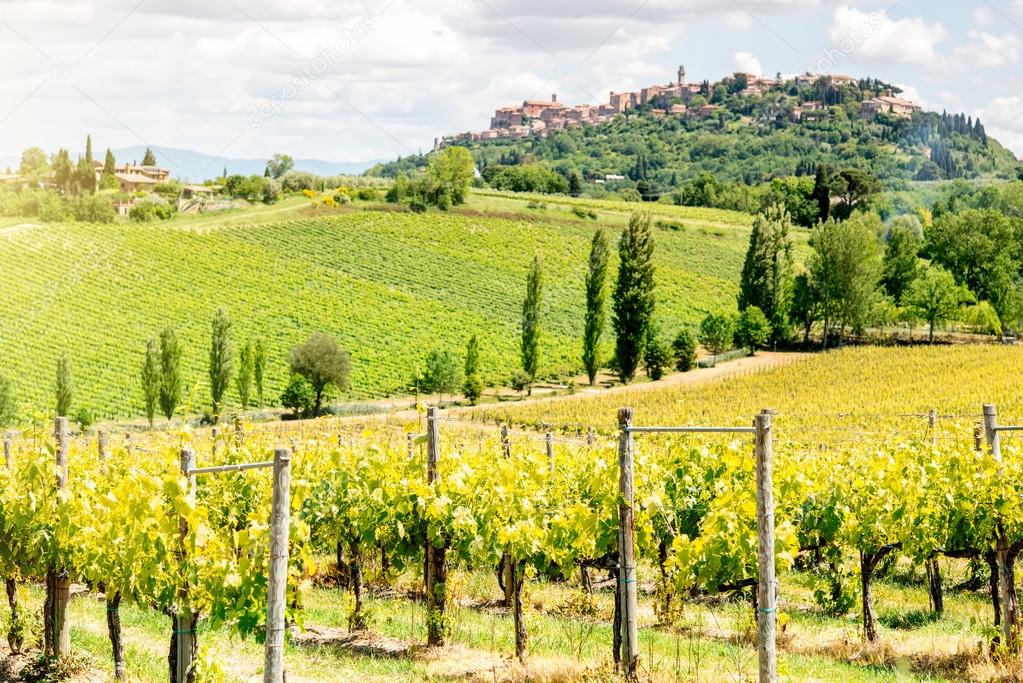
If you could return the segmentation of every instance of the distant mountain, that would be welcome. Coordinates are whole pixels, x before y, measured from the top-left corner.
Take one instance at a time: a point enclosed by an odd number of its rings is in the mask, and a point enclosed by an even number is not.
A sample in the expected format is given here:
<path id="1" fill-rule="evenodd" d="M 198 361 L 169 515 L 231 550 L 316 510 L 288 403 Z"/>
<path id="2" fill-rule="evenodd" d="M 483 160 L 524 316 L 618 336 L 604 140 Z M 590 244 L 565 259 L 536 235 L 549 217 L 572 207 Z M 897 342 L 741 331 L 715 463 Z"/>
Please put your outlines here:
<path id="1" fill-rule="evenodd" d="M 250 175 L 263 173 L 267 159 L 250 159 L 219 157 L 197 151 L 156 146 L 153 150 L 159 164 L 170 170 L 173 177 L 196 182 L 220 176 L 226 167 L 228 174 Z M 339 162 L 314 159 L 295 159 L 295 169 L 321 175 L 337 175 L 360 174 L 378 162 L 378 160 L 359 162 Z M 112 150 L 118 163 L 136 161 L 140 164 L 145 154 L 146 146 L 141 145 Z M 100 159 L 104 150 L 99 150 Z"/>

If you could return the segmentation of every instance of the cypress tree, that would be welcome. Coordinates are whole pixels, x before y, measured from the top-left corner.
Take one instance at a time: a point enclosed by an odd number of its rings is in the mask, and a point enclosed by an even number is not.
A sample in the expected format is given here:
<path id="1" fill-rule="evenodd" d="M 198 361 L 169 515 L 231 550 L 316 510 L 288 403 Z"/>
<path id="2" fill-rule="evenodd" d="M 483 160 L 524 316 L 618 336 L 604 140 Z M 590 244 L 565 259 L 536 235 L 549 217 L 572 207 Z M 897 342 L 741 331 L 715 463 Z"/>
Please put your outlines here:
<path id="1" fill-rule="evenodd" d="M 157 163 L 154 153 L 150 147 L 147 147 L 143 158 L 142 165 L 145 166 L 155 166 Z"/>
<path id="2" fill-rule="evenodd" d="M 240 353 L 238 373 L 236 381 L 240 404 L 243 409 L 247 409 L 250 404 L 251 393 L 254 371 L 254 354 L 251 342 L 245 344 Z"/>
<path id="3" fill-rule="evenodd" d="M 234 355 L 231 338 L 232 334 L 232 325 L 224 309 L 218 309 L 212 322 L 210 351 L 209 358 L 209 378 L 212 403 L 211 404 L 214 420 L 218 422 L 223 408 L 225 395 L 233 371 Z"/>
<path id="4" fill-rule="evenodd" d="M 260 338 L 256 343 L 253 355 L 253 376 L 259 408 L 264 408 L 264 376 L 266 361 L 266 356 L 263 342 Z"/>
<path id="5" fill-rule="evenodd" d="M 532 386 L 537 374 L 539 363 L 539 345 L 541 330 L 540 310 L 542 295 L 542 268 L 538 254 L 533 260 L 527 279 L 526 295 L 523 305 L 521 333 L 521 356 L 523 369 L 529 380 L 529 393 L 531 394 Z"/>
<path id="6" fill-rule="evenodd" d="M 162 414 L 168 419 L 172 418 L 180 398 L 182 387 L 182 382 L 180 366 L 181 354 L 175 331 L 171 328 L 165 328 L 160 335 L 160 378 L 159 403 Z"/>
<path id="7" fill-rule="evenodd" d="M 71 409 L 73 397 L 73 384 L 69 357 L 66 352 L 62 352 L 58 359 L 57 365 L 55 389 L 56 405 L 56 416 L 68 416 Z"/>
<path id="8" fill-rule="evenodd" d="M 160 353 L 155 339 L 148 339 L 141 374 L 141 379 L 144 409 L 151 429 L 154 424 L 154 419 L 159 402 L 161 381 L 160 372 Z"/>
<path id="9" fill-rule="evenodd" d="M 474 405 L 482 395 L 483 385 L 480 373 L 480 353 L 478 335 L 473 335 L 467 343 L 464 370 L 463 393 Z"/>
<path id="10" fill-rule="evenodd" d="M 829 168 L 824 164 L 820 164 L 817 169 L 812 197 L 818 208 L 818 220 L 822 222 L 826 221 L 830 218 L 831 206 L 831 173 Z"/>
<path id="11" fill-rule="evenodd" d="M 771 340 L 776 343 L 783 340 L 788 334 L 788 312 L 791 295 L 793 268 L 792 244 L 789 235 L 792 220 L 782 205 L 772 205 L 756 216 L 753 226 L 740 280 L 740 289 L 737 302 L 740 312 L 752 307 L 759 308 L 767 318 L 771 326 Z"/>
<path id="12" fill-rule="evenodd" d="M 606 324 L 606 286 L 609 251 L 609 245 L 604 229 L 598 228 L 593 235 L 585 283 L 586 303 L 582 358 L 590 386 L 594 385 L 599 365 L 599 343 Z"/>
<path id="13" fill-rule="evenodd" d="M 616 354 L 620 378 L 625 384 L 632 380 L 642 358 L 648 326 L 651 322 L 655 303 L 653 251 L 654 247 L 650 216 L 634 213 L 619 242 L 619 272 L 613 295 L 613 321 L 616 334 Z"/>

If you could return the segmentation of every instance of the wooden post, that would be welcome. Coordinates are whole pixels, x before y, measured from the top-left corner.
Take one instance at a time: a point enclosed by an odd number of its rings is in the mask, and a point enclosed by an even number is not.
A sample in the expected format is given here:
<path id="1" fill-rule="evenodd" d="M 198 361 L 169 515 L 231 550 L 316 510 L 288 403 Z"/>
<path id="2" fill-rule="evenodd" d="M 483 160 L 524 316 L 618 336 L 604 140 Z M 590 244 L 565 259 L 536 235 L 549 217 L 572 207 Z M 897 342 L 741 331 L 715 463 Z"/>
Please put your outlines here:
<path id="1" fill-rule="evenodd" d="M 5 463 L 8 469 L 12 471 L 14 470 L 14 460 L 12 438 L 9 432 L 4 437 L 4 453 Z"/>
<path id="2" fill-rule="evenodd" d="M 444 646 L 446 630 L 446 546 L 437 548 L 428 537 L 426 543 L 426 590 L 428 622 L 428 646 Z M 427 483 L 432 485 L 438 480 L 439 439 L 438 408 L 430 407 L 427 412 Z"/>
<path id="3" fill-rule="evenodd" d="M 638 667 L 637 581 L 634 536 L 634 449 L 631 429 L 634 412 L 632 408 L 621 408 L 618 413 L 619 429 L 619 487 L 621 499 L 619 506 L 619 545 L 618 549 L 619 571 L 619 584 L 618 588 L 621 613 L 621 672 L 631 679 L 635 678 Z"/>
<path id="4" fill-rule="evenodd" d="M 501 428 L 501 439 L 503 454 L 505 458 L 511 458 L 511 450 L 509 432 L 507 424 L 503 424 Z"/>
<path id="5" fill-rule="evenodd" d="M 70 655 L 70 633 L 67 621 L 67 609 L 70 597 L 70 584 L 67 569 L 52 564 L 48 569 L 46 580 L 46 598 L 44 608 L 44 648 L 46 656 L 54 658 Z M 58 490 L 66 488 L 68 481 L 68 418 L 58 416 L 55 421 L 56 462 L 57 468 L 56 486 Z"/>
<path id="6" fill-rule="evenodd" d="M 593 427 L 589 425 L 587 432 L 587 445 L 591 447 L 595 444 L 595 432 Z"/>
<path id="7" fill-rule="evenodd" d="M 188 603 L 188 586 L 180 586 L 178 592 L 178 610 L 174 618 L 174 637 L 175 645 L 174 678 L 175 683 L 188 683 L 194 679 L 194 658 L 197 648 L 195 629 L 196 620 Z M 186 446 L 180 452 L 180 466 L 182 474 L 187 478 L 187 497 L 194 501 L 196 485 L 196 476 L 187 474 L 196 467 L 195 450 Z M 189 526 L 184 518 L 178 521 L 181 545 L 179 560 L 182 564 L 186 563 L 185 544 Z M 186 576 L 185 566 L 181 566 L 182 576 Z"/>
<path id="8" fill-rule="evenodd" d="M 776 683 L 776 635 L 777 613 L 777 587 L 775 575 L 775 551 L 773 482 L 772 411 L 765 410 L 755 417 L 756 492 L 758 543 L 758 580 L 757 611 L 759 674 L 759 683 Z"/>
<path id="9" fill-rule="evenodd" d="M 407 434 L 408 448 L 408 456 L 409 460 L 413 460 L 415 456 L 415 434 L 410 433 Z"/>
<path id="10" fill-rule="evenodd" d="M 291 455 L 287 448 L 277 447 L 274 454 L 272 507 L 270 526 L 271 536 L 265 652 L 264 683 L 284 683 L 285 678 L 284 663 L 284 650 L 289 552 Z"/>
<path id="11" fill-rule="evenodd" d="M 983 450 L 983 428 L 981 424 L 978 423 L 974 425 L 974 447 L 975 451 L 979 452 Z"/>
<path id="12" fill-rule="evenodd" d="M 932 439 L 932 445 L 937 446 L 938 442 L 938 437 L 936 429 L 937 417 L 937 411 L 934 409 L 930 409 L 928 416 L 928 424 Z"/>
<path id="13" fill-rule="evenodd" d="M 1007 647 L 1011 647 L 1015 622 L 1015 615 L 1010 600 L 1011 595 L 1008 559 L 1008 543 L 1003 526 L 1000 521 L 996 527 L 996 546 L 995 550 L 998 579 L 998 588 L 1000 608 L 1000 622 L 1002 633 L 1002 643 Z M 992 456 L 997 462 L 1001 463 L 1000 436 L 997 427 L 997 414 L 996 407 L 992 404 L 984 404 L 983 411 L 986 440 Z"/>
<path id="14" fill-rule="evenodd" d="M 108 433 L 104 430 L 99 430 L 97 434 L 97 447 L 98 455 L 101 461 L 105 461 L 108 456 Z"/>
<path id="15" fill-rule="evenodd" d="M 550 472 L 554 472 L 555 468 L 554 457 L 554 438 L 552 432 L 547 432 L 545 435 L 546 454 L 548 459 Z"/>

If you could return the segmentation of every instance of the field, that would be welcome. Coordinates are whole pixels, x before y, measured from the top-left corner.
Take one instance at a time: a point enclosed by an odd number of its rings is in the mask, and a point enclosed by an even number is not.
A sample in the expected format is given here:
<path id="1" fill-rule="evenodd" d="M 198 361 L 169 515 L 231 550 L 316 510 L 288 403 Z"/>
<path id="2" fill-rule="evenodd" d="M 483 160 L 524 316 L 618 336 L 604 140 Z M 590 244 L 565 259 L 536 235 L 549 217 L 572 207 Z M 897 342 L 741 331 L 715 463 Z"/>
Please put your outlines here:
<path id="1" fill-rule="evenodd" d="M 34 614 L 42 600 L 39 568 L 56 556 L 82 583 L 71 603 L 72 642 L 93 671 L 110 671 L 103 599 L 85 589 L 85 581 L 136 596 L 121 607 L 129 674 L 141 681 L 163 681 L 171 622 L 159 612 L 178 604 L 181 587 L 206 618 L 198 626 L 201 653 L 231 681 L 249 680 L 261 672 L 261 647 L 250 637 L 262 622 L 268 477 L 254 472 L 200 480 L 195 507 L 180 505 L 187 482 L 176 475 L 178 449 L 188 443 L 198 451 L 200 465 L 264 460 L 275 442 L 294 448 L 291 614 L 303 622 L 285 650 L 290 680 L 606 681 L 611 678 L 612 585 L 605 571 L 591 568 L 592 594 L 581 587 L 579 565 L 604 559 L 616 540 L 617 446 L 612 419 L 618 406 L 635 406 L 638 424 L 746 425 L 760 408 L 775 407 L 775 477 L 781 605 L 779 670 L 786 681 L 1017 681 L 1020 666 L 987 655 L 993 617 L 984 562 L 965 557 L 991 548 L 996 521 L 1014 543 L 1023 537 L 1023 453 L 1010 433 L 1002 441 L 1002 463 L 974 449 L 973 430 L 983 401 L 997 404 L 1001 424 L 1018 424 L 1023 412 L 1016 385 L 1023 349 L 989 346 L 914 349 L 851 348 L 752 374 L 692 386 L 648 385 L 591 395 L 532 401 L 504 410 L 450 411 L 440 419 L 439 481 L 425 483 L 423 447 L 408 454 L 406 434 L 422 432 L 422 424 L 398 415 L 244 427 L 242 433 L 179 432 L 113 437 L 109 458 L 97 457 L 94 437 L 76 437 L 71 446 L 69 494 L 54 503 L 49 428 L 26 432 L 14 445 L 15 470 L 0 475 L 0 574 L 22 576 L 21 600 Z M 752 610 L 743 586 L 756 572 L 751 445 L 742 437 L 637 435 L 637 546 L 639 557 L 641 681 L 755 681 Z M 447 645 L 424 649 L 430 620 L 423 602 L 423 543 L 447 549 Z M 514 662 L 515 630 L 493 570 L 504 553 L 518 560 L 527 577 L 521 597 L 529 650 L 525 665 Z M 878 638 L 864 643 L 858 588 L 863 555 L 879 560 L 871 585 Z M 937 557 L 943 576 L 943 613 L 935 612 L 924 569 Z M 535 427 L 543 422 L 560 428 L 550 461 Z M 363 577 L 361 609 L 338 581 L 356 582 L 355 565 Z M 504 417 L 515 423 L 506 457 L 495 426 Z M 178 516 L 187 521 L 184 549 L 177 552 Z M 590 425 L 599 432 L 592 446 L 578 435 Z M 347 571 L 339 572 L 333 558 L 339 543 Z M 836 609 L 834 590 L 851 602 Z M 102 552 L 109 542 L 123 547 L 118 553 Z M 933 431 L 926 415 L 933 409 L 938 417 Z M 361 618 L 368 629 L 350 629 Z"/>
<path id="2" fill-rule="evenodd" d="M 164 224 L 64 225 L 10 225 L 0 228 L 0 259 L 4 263 L 5 289 L 0 305 L 2 373 L 12 380 L 26 411 L 50 408 L 55 360 L 63 349 L 70 353 L 78 396 L 75 406 L 89 408 L 100 418 L 133 416 L 141 411 L 137 379 L 146 340 L 166 326 L 176 326 L 183 347 L 190 412 L 204 408 L 209 325 L 216 308 L 223 307 L 234 321 L 237 342 L 263 338 L 270 358 L 268 395 L 277 397 L 287 377 L 284 360 L 287 350 L 316 330 L 334 334 L 353 356 L 353 399 L 363 399 L 405 392 L 416 367 L 433 348 L 462 353 L 469 334 L 481 335 L 485 377 L 503 383 L 516 366 L 521 305 L 527 268 L 534 252 L 542 256 L 545 270 L 543 373 L 552 374 L 577 370 L 583 306 L 582 284 L 590 238 L 597 224 L 617 233 L 637 206 L 613 202 L 549 201 L 543 208 L 531 200 L 492 193 L 473 197 L 468 205 L 447 213 L 403 214 L 380 204 L 333 210 L 311 208 L 305 199 L 223 215 L 180 217 Z M 732 308 L 748 234 L 749 218 L 729 212 L 645 204 L 657 223 L 658 316 L 666 333 L 697 322 L 707 311 Z M 572 209 L 594 211 L 599 220 L 578 217 Z"/>

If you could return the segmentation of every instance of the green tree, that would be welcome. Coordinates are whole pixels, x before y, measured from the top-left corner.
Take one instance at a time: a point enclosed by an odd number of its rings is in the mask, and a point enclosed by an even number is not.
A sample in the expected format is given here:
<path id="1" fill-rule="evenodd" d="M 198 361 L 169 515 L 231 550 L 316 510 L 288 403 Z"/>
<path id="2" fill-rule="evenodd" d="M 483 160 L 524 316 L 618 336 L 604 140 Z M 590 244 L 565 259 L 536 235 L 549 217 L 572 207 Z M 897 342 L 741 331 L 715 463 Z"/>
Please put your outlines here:
<path id="1" fill-rule="evenodd" d="M 907 221 L 898 219 L 889 228 L 884 252 L 881 282 L 886 292 L 897 304 L 901 304 L 904 295 L 917 276 L 919 269 L 919 253 L 923 245 L 923 241 L 917 230 Z"/>
<path id="2" fill-rule="evenodd" d="M 828 348 L 831 329 L 837 329 L 840 343 L 847 327 L 860 328 L 869 316 L 881 275 L 881 255 L 877 236 L 884 230 L 877 215 L 857 214 L 842 224 L 833 218 L 813 230 L 810 241 L 813 251 L 807 264 L 813 292 L 817 295 L 824 327 L 823 347 Z"/>
<path id="3" fill-rule="evenodd" d="M 86 146 L 85 153 L 85 160 L 92 166 L 93 159 L 91 134 L 87 134 Z"/>
<path id="4" fill-rule="evenodd" d="M 716 357 L 729 349 L 733 340 L 733 321 L 729 316 L 721 314 L 708 314 L 701 322 L 699 332 L 699 342 L 712 356 L 711 363 L 716 365 Z"/>
<path id="5" fill-rule="evenodd" d="M 654 247 L 650 216 L 634 213 L 630 218 L 628 227 L 623 231 L 619 244 L 619 271 L 613 294 L 613 323 L 616 335 L 616 356 L 621 380 L 625 383 L 632 381 L 642 355 L 648 327 L 652 318 L 655 302 L 655 289 L 653 255 Z"/>
<path id="6" fill-rule="evenodd" d="M 56 416 L 70 416 L 73 397 L 73 382 L 69 356 L 66 352 L 62 352 L 58 359 L 57 365 L 55 386 L 56 412 Z"/>
<path id="7" fill-rule="evenodd" d="M 831 212 L 831 172 L 829 167 L 824 164 L 819 164 L 817 168 L 812 196 L 817 205 L 819 221 L 826 221 L 830 218 Z"/>
<path id="8" fill-rule="evenodd" d="M 169 420 L 173 417 L 181 396 L 183 382 L 181 372 L 181 353 L 175 331 L 168 327 L 163 330 L 160 335 L 160 380 L 159 403 L 162 414 Z"/>
<path id="9" fill-rule="evenodd" d="M 290 155 L 279 153 L 275 153 L 271 159 L 267 163 L 266 167 L 271 177 L 277 180 L 294 168 L 294 160 Z"/>
<path id="10" fill-rule="evenodd" d="M 312 387 L 314 394 L 314 415 L 321 414 L 324 395 L 329 386 L 343 392 L 347 391 L 350 385 L 351 365 L 349 354 L 341 348 L 332 336 L 319 332 L 314 332 L 306 342 L 295 347 L 289 352 L 288 361 L 292 374 L 304 377 Z"/>
<path id="11" fill-rule="evenodd" d="M 464 380 L 462 388 L 463 394 L 474 405 L 479 401 L 483 390 L 483 382 L 481 377 L 479 340 L 477 335 L 473 335 L 467 343 L 464 370 Z"/>
<path id="12" fill-rule="evenodd" d="M 6 377 L 0 377 L 0 428 L 6 428 L 13 425 L 17 419 L 17 407 L 12 385 Z"/>
<path id="13" fill-rule="evenodd" d="M 462 379 L 458 361 L 454 355 L 447 351 L 434 350 L 428 354 L 421 383 L 422 389 L 428 393 L 440 394 L 441 403 L 445 394 L 452 394 L 458 390 Z"/>
<path id="14" fill-rule="evenodd" d="M 157 166 L 157 161 L 155 155 L 152 149 L 147 146 L 142 162 L 142 166 Z"/>
<path id="15" fill-rule="evenodd" d="M 148 339 L 141 374 L 141 381 L 144 410 L 151 429 L 154 424 L 154 418 L 159 404 L 161 380 L 159 347 L 155 339 Z"/>
<path id="16" fill-rule="evenodd" d="M 741 275 L 738 305 L 740 312 L 752 307 L 758 308 L 768 319 L 771 340 L 776 343 L 784 340 L 789 334 L 788 314 L 790 305 L 793 270 L 792 244 L 790 238 L 791 218 L 783 206 L 776 205 L 769 207 L 755 218 Z"/>
<path id="17" fill-rule="evenodd" d="M 574 197 L 579 197 L 582 193 L 583 190 L 581 177 L 578 171 L 573 169 L 568 176 L 568 190 L 570 195 Z"/>
<path id="18" fill-rule="evenodd" d="M 654 381 L 660 380 L 663 376 L 665 371 L 672 363 L 672 355 L 670 347 L 664 341 L 655 325 L 651 324 L 647 329 L 647 336 L 644 347 L 644 368 L 649 378 Z"/>
<path id="19" fill-rule="evenodd" d="M 973 296 L 965 286 L 957 284 L 953 275 L 939 266 L 928 266 L 910 286 L 905 298 L 906 305 L 913 314 L 928 324 L 929 329 L 928 340 L 933 344 L 935 327 L 957 317 L 963 305 L 974 301 Z"/>
<path id="20" fill-rule="evenodd" d="M 672 352 L 674 357 L 676 370 L 683 372 L 687 372 L 695 366 L 697 355 L 697 340 L 689 329 L 682 329 L 677 335 L 672 343 Z"/>
<path id="21" fill-rule="evenodd" d="M 802 272 L 794 277 L 793 284 L 792 299 L 790 305 L 790 321 L 803 329 L 803 345 L 808 344 L 813 325 L 821 319 L 821 304 L 820 297 L 816 291 L 808 273 Z"/>
<path id="22" fill-rule="evenodd" d="M 254 371 L 254 352 L 251 342 L 247 342 L 242 348 L 239 357 L 239 365 L 236 380 L 236 385 L 242 410 L 248 409 L 250 402 Z"/>
<path id="23" fill-rule="evenodd" d="M 757 306 L 749 306 L 739 314 L 734 324 L 734 340 L 739 346 L 748 350 L 750 356 L 755 355 L 756 350 L 764 345 L 770 337 L 771 331 L 771 326 L 765 314 Z"/>
<path id="24" fill-rule="evenodd" d="M 116 161 L 114 156 L 109 147 L 106 151 L 105 160 L 99 183 L 99 189 L 104 190 L 117 189 L 119 186 L 115 176 L 116 170 Z"/>
<path id="25" fill-rule="evenodd" d="M 234 350 L 232 336 L 232 324 L 226 312 L 222 309 L 218 309 L 213 319 L 211 329 L 211 338 L 208 367 L 211 397 L 211 406 L 214 419 L 218 421 L 223 409 L 225 396 L 233 373 L 234 359 Z"/>
<path id="26" fill-rule="evenodd" d="M 523 304 L 522 313 L 520 350 L 523 371 L 529 376 L 529 390 L 530 394 L 538 372 L 540 356 L 539 348 L 541 333 L 542 275 L 542 268 L 540 259 L 537 254 L 533 260 L 527 278 L 526 294 Z"/>
<path id="27" fill-rule="evenodd" d="M 54 185 L 58 191 L 65 194 L 71 191 L 74 175 L 74 168 L 71 162 L 70 157 L 66 149 L 61 148 L 52 158 L 53 181 Z"/>
<path id="28" fill-rule="evenodd" d="M 253 355 L 253 376 L 259 408 L 264 408 L 264 376 L 266 364 L 266 355 L 263 341 L 260 338 L 256 343 Z"/>
<path id="29" fill-rule="evenodd" d="M 1020 236 L 1023 232 L 1018 219 L 1014 220 L 995 209 L 969 209 L 957 214 L 946 213 L 938 217 L 931 228 L 926 231 L 926 253 L 934 263 L 948 269 L 959 283 L 965 284 L 978 299 L 989 301 L 1003 319 L 1012 303 L 1013 283 L 1019 269 L 1020 255 Z"/>
<path id="30" fill-rule="evenodd" d="M 587 373 L 590 386 L 593 386 L 600 366 L 599 347 L 606 323 L 607 272 L 610 248 L 604 229 L 598 228 L 593 235 L 588 263 L 588 269 L 585 281 L 586 309 L 584 327 L 582 360 Z"/>
<path id="31" fill-rule="evenodd" d="M 852 168 L 841 171 L 831 179 L 831 193 L 836 197 L 838 201 L 832 211 L 836 218 L 847 219 L 855 212 L 865 208 L 871 198 L 882 190 L 881 185 L 877 178 L 862 169 Z"/>
<path id="32" fill-rule="evenodd" d="M 45 152 L 40 147 L 32 147 L 25 150 L 22 154 L 18 173 L 32 186 L 37 186 L 42 179 L 50 169 Z"/>
<path id="33" fill-rule="evenodd" d="M 84 158 L 78 158 L 73 175 L 73 186 L 76 194 L 90 194 L 96 191 L 96 182 L 95 169 L 92 162 L 88 161 Z"/>
<path id="34" fill-rule="evenodd" d="M 471 153 L 463 147 L 454 146 L 445 148 L 429 156 L 429 162 L 426 173 L 431 185 L 438 196 L 446 196 L 451 205 L 460 205 L 464 202 L 475 173 L 475 163 Z"/>

